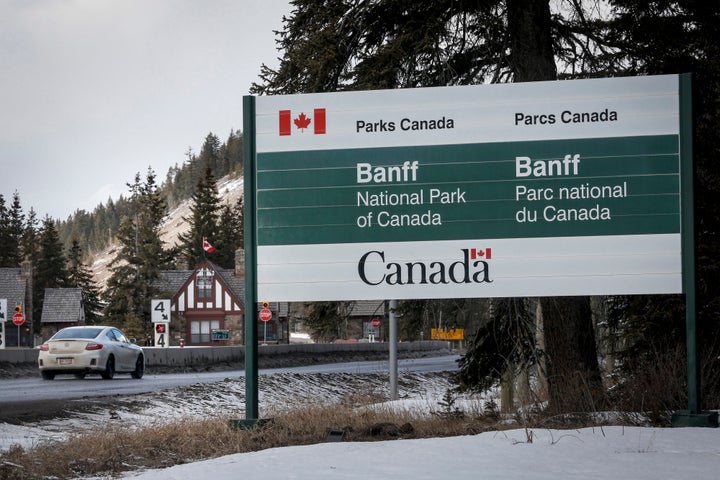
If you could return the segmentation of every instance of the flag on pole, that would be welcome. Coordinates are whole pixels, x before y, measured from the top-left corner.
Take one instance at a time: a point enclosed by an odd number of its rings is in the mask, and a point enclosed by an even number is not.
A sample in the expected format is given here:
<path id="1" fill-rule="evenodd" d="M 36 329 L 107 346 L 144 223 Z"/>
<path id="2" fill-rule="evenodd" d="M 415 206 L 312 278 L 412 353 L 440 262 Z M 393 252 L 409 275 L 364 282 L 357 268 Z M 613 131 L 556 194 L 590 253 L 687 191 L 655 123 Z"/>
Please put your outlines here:
<path id="1" fill-rule="evenodd" d="M 203 248 L 205 252 L 211 253 L 215 251 L 215 248 L 207 241 L 206 237 L 203 237 Z"/>

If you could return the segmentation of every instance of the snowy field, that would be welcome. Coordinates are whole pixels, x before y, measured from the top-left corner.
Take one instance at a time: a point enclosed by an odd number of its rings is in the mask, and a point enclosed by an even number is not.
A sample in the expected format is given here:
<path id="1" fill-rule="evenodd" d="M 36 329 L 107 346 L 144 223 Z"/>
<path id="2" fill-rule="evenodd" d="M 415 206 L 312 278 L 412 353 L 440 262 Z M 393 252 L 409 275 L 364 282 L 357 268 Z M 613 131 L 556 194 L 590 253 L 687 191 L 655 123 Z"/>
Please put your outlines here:
<path id="1" fill-rule="evenodd" d="M 457 480 L 463 479 L 544 480 L 572 479 L 593 480 L 715 480 L 720 478 L 720 429 L 692 428 L 670 429 L 632 427 L 605 427 L 576 430 L 526 430 L 520 429 L 461 437 L 357 443 L 327 443 L 308 446 L 276 448 L 257 452 L 232 455 L 213 460 L 177 466 L 165 469 L 126 474 L 120 478 L 142 480 L 179 480 L 209 478 L 213 480 L 234 480 L 248 477 L 254 480 L 303 479 L 323 480 L 344 479 L 422 480 L 439 479 Z"/>

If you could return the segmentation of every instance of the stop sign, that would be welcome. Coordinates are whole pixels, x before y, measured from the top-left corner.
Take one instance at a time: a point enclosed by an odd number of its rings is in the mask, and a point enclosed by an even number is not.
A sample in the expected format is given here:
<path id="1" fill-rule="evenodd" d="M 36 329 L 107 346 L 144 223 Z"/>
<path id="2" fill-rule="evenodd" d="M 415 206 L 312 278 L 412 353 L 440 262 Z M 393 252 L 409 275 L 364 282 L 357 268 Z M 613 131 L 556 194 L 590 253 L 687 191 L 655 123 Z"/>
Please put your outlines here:
<path id="1" fill-rule="evenodd" d="M 272 313 L 270 309 L 264 308 L 260 310 L 260 319 L 264 322 L 265 322 L 269 321 L 272 317 Z"/>
<path id="2" fill-rule="evenodd" d="M 17 313 L 13 315 L 13 323 L 17 326 L 21 326 L 25 321 L 24 315 L 21 313 Z"/>
<path id="3" fill-rule="evenodd" d="M 373 328 L 379 328 L 380 326 L 380 319 L 378 318 L 373 318 L 371 324 Z"/>

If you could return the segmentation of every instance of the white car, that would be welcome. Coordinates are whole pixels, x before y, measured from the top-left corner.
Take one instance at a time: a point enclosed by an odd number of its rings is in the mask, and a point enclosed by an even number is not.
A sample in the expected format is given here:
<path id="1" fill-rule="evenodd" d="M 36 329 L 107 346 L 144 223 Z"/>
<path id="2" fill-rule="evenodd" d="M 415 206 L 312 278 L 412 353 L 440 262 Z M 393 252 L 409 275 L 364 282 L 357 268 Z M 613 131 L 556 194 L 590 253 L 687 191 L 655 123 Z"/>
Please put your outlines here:
<path id="1" fill-rule="evenodd" d="M 145 361 L 143 349 L 136 345 L 134 339 L 128 340 L 120 330 L 114 327 L 93 325 L 68 327 L 60 330 L 47 341 L 39 346 L 38 366 L 43 379 L 52 380 L 56 374 L 73 374 L 79 378 L 84 378 L 87 373 L 99 373 L 103 379 L 112 379 L 116 373 L 130 373 L 132 378 L 139 379 L 144 375 Z"/>

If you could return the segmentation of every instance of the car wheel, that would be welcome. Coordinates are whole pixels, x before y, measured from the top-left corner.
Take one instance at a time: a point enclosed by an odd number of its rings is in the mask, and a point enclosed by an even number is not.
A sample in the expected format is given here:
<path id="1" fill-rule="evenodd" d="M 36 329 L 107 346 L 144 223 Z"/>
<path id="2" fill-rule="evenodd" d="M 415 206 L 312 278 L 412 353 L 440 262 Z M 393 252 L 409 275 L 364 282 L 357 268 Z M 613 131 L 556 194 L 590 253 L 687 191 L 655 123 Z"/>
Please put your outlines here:
<path id="1" fill-rule="evenodd" d="M 41 375 L 44 380 L 52 380 L 55 378 L 55 374 L 53 372 L 45 371 L 41 371 Z"/>
<path id="2" fill-rule="evenodd" d="M 106 363 L 106 367 L 104 372 L 101 373 L 102 378 L 106 380 L 109 380 L 113 378 L 115 373 L 115 366 L 114 357 L 111 355 L 108 359 Z"/>
<path id="3" fill-rule="evenodd" d="M 138 355 L 136 362 L 135 369 L 131 374 L 132 378 L 136 379 L 140 379 L 143 377 L 144 371 L 144 360 L 143 355 Z"/>

